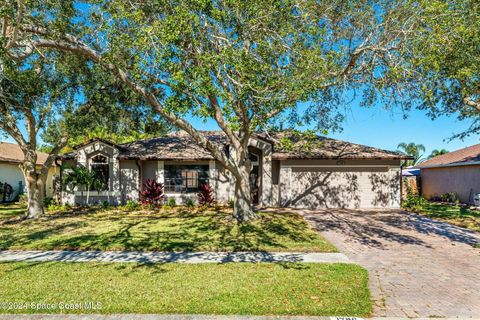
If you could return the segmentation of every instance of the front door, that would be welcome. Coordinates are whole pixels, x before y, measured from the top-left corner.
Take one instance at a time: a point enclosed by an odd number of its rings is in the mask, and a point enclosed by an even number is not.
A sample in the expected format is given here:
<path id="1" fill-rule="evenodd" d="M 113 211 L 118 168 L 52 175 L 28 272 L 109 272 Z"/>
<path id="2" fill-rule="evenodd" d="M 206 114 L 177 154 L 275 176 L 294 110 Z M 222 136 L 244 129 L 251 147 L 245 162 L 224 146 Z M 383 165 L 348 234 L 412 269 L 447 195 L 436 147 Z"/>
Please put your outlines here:
<path id="1" fill-rule="evenodd" d="M 250 174 L 250 180 L 251 196 L 252 202 L 255 206 L 259 203 L 259 167 L 258 165 L 254 165 Z"/>

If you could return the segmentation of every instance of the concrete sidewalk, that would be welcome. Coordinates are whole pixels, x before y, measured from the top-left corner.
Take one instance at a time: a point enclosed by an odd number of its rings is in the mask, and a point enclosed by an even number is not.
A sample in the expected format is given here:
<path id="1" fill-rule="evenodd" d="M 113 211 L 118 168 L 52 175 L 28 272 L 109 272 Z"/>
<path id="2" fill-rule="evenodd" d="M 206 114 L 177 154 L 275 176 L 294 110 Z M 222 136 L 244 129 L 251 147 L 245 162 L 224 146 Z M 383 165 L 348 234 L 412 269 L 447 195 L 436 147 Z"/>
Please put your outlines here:
<path id="1" fill-rule="evenodd" d="M 289 262 L 330 263 L 352 263 L 343 253 L 312 253 L 290 252 L 177 252 L 150 252 L 128 251 L 25 251 L 21 250 L 15 251 L 9 250 L 7 251 L 0 251 L 0 262 L 15 261 L 44 262 L 48 261 L 67 262 L 123 262 L 146 263 L 216 263 L 249 262 L 253 263 L 266 262 L 280 263 Z"/>

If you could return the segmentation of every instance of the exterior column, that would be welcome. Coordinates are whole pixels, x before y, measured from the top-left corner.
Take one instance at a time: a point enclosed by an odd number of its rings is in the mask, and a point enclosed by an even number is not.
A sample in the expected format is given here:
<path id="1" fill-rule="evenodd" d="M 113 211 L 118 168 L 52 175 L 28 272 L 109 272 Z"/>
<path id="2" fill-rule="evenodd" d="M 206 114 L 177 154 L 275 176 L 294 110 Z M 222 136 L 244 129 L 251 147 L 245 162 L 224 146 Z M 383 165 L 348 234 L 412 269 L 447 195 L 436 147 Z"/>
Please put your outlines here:
<path id="1" fill-rule="evenodd" d="M 117 149 L 113 149 L 113 155 L 111 159 L 112 173 L 111 185 L 111 189 L 108 191 L 119 191 L 120 189 L 120 164 L 118 158 L 119 152 Z"/>
<path id="2" fill-rule="evenodd" d="M 164 165 L 164 161 L 157 161 L 157 169 L 155 172 L 155 178 L 158 183 L 164 184 L 165 182 L 165 174 Z"/>
<path id="3" fill-rule="evenodd" d="M 290 205 L 291 197 L 291 168 L 289 167 L 285 167 L 281 166 L 280 169 L 280 175 L 279 179 L 280 185 L 280 189 L 279 204 L 284 207 Z"/>
<path id="4" fill-rule="evenodd" d="M 272 177 L 272 145 L 267 145 L 261 150 L 263 151 L 262 160 L 262 169 L 261 202 L 262 206 L 267 206 L 265 207 L 273 206 L 272 191 L 273 178 Z"/>
<path id="5" fill-rule="evenodd" d="M 215 160 L 210 160 L 209 163 L 209 183 L 212 188 L 214 191 L 214 195 L 215 199 L 218 199 L 218 189 L 217 191 L 218 185 L 218 171 L 216 167 L 216 163 Z"/>

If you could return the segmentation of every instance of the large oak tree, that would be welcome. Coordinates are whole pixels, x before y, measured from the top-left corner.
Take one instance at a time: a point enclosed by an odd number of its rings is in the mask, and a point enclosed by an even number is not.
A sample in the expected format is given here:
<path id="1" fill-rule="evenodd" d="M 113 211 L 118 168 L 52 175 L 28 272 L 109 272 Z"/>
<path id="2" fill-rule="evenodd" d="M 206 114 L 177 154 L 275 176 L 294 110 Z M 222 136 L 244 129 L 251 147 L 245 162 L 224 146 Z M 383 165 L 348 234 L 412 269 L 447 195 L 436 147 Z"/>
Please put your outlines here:
<path id="1" fill-rule="evenodd" d="M 406 92 L 411 100 L 411 105 L 425 110 L 433 118 L 453 115 L 458 117 L 460 121 L 471 124 L 466 131 L 456 133 L 452 138 L 461 138 L 480 132 L 480 2 L 476 0 L 423 0 L 412 1 L 410 5 L 418 7 L 418 14 L 414 17 L 417 21 L 412 35 L 406 38 L 398 53 L 403 58 L 399 74 L 402 82 L 410 82 L 412 90 Z"/>
<path id="2" fill-rule="evenodd" d="M 399 83 L 395 67 L 398 49 L 415 25 L 417 10 L 414 6 L 405 6 L 403 1 L 315 0 L 162 0 L 149 1 L 129 0 L 57 1 L 53 0 L 9 0 L 2 10 L 2 47 L 12 60 L 34 59 L 49 51 L 60 51 L 87 58 L 91 64 L 100 66 L 140 97 L 165 119 L 178 128 L 186 131 L 197 143 L 205 148 L 235 176 L 235 196 L 234 215 L 240 222 L 254 217 L 250 196 L 249 176 L 251 165 L 248 155 L 248 143 L 254 131 L 263 130 L 278 117 L 287 113 L 295 114 L 301 102 L 307 102 L 306 120 L 315 120 L 323 127 L 337 119 L 334 115 L 346 90 L 356 89 L 363 95 L 365 104 L 372 104 L 380 99 L 386 102 L 402 100 L 395 93 L 401 91 L 406 84 Z M 225 134 L 231 147 L 229 155 L 190 124 L 189 117 L 214 120 Z"/>

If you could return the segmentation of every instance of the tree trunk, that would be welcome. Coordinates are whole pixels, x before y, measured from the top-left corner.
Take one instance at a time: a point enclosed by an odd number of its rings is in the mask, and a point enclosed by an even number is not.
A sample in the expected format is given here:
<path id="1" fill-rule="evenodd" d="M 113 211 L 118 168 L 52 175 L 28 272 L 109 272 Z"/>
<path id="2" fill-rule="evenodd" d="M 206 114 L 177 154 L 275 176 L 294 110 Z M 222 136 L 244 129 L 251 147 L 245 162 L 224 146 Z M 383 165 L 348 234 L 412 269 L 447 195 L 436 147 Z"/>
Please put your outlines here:
<path id="1" fill-rule="evenodd" d="M 32 219 L 40 217 L 44 214 L 44 194 L 45 178 L 38 174 L 39 173 L 29 171 L 25 175 L 28 199 L 27 216 L 26 214 L 27 219 Z"/>
<path id="2" fill-rule="evenodd" d="M 251 188 L 249 179 L 251 167 L 248 163 L 248 165 L 245 164 L 238 166 L 238 172 L 235 176 L 236 180 L 235 187 L 235 196 L 233 214 L 234 218 L 239 222 L 250 221 L 258 217 L 257 216 L 254 211 L 251 196 Z"/>
<path id="3" fill-rule="evenodd" d="M 87 190 L 86 203 L 87 207 L 89 204 L 90 190 L 90 188 L 87 184 Z"/>

